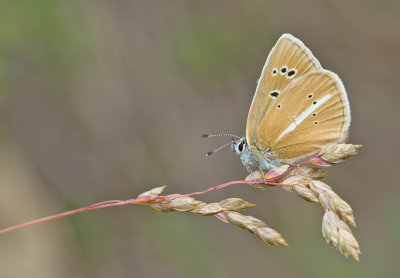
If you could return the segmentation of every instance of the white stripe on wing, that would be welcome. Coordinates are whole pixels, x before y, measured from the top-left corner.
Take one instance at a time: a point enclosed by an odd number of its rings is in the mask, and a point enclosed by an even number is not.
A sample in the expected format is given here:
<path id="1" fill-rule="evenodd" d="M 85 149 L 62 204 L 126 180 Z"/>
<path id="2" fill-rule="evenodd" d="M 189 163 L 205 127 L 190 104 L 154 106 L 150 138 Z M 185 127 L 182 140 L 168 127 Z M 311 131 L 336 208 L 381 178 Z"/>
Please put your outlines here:
<path id="1" fill-rule="evenodd" d="M 295 129 L 300 123 L 304 121 L 307 117 L 308 116 L 318 108 L 331 98 L 332 96 L 331 94 L 327 94 L 319 100 L 317 100 L 316 104 L 311 104 L 307 109 L 294 119 L 294 120 L 280 135 L 277 140 L 278 141 L 284 136 Z"/>

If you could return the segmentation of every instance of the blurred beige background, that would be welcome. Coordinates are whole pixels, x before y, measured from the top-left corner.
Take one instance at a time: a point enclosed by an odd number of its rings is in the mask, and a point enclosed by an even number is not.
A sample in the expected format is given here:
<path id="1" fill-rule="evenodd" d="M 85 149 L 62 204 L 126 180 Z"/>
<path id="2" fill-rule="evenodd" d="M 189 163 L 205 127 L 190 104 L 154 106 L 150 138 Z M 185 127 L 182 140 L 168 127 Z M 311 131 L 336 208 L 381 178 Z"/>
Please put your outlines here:
<path id="1" fill-rule="evenodd" d="M 223 139 L 207 140 L 199 138 L 202 133 L 228 132 L 243 136 L 247 114 L 260 72 L 270 49 L 281 34 L 287 31 L 300 38 L 314 53 L 324 67 L 340 74 L 347 89 L 353 114 L 350 142 L 365 145 L 359 155 L 330 169 L 334 174 L 326 180 L 354 209 L 358 226 L 353 231 L 361 246 L 361 263 L 348 260 L 326 244 L 321 233 L 322 209 L 282 190 L 257 191 L 240 185 L 202 196 L 202 200 L 214 201 L 229 197 L 241 197 L 258 205 L 247 213 L 263 219 L 286 238 L 291 248 L 267 247 L 254 236 L 212 218 L 180 213 L 161 215 L 141 206 L 111 208 L 78 215 L 20 230 L 0 237 L 0 277 L 337 277 L 395 277 L 399 272 L 400 195 L 399 182 L 400 150 L 399 146 L 400 64 L 400 2 L 395 0 L 281 1 L 123 1 L 1 0 L 0 9 L 0 226 L 4 227 L 108 199 L 128 199 L 152 187 L 167 185 L 167 194 L 193 192 L 231 180 L 243 178 L 248 172 L 228 149 L 206 158 L 203 153 L 227 141 Z"/>

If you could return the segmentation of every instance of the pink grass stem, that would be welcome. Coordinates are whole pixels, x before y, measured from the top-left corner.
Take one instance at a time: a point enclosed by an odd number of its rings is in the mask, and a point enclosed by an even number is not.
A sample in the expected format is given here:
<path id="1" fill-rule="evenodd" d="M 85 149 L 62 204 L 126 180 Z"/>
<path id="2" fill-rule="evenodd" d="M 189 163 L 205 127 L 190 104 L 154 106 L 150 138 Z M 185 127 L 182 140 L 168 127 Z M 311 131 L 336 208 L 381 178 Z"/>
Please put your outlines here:
<path id="1" fill-rule="evenodd" d="M 121 206 L 130 204 L 151 205 L 155 205 L 167 207 L 169 206 L 169 204 L 157 203 L 156 200 L 169 200 L 168 196 L 157 196 L 155 197 L 142 197 L 137 199 L 119 200 L 112 200 L 96 203 L 91 205 L 65 212 L 27 222 L 6 228 L 0 230 L 0 235 L 23 228 L 37 224 L 57 219 L 68 216 L 77 214 L 83 212 L 105 208 L 117 206 Z M 203 191 L 196 192 L 182 195 L 184 196 L 188 196 L 204 194 L 211 191 L 217 190 L 236 184 L 247 184 L 264 183 L 264 180 L 235 180 L 237 181 L 232 181 L 219 185 L 211 187 Z M 275 185 L 284 186 L 284 184 L 276 183 L 267 181 L 267 184 Z"/>
<path id="2" fill-rule="evenodd" d="M 204 194 L 211 191 L 217 190 L 236 184 L 257 184 L 259 183 L 264 184 L 264 181 L 262 180 L 235 180 L 237 181 L 232 181 L 219 185 L 212 187 L 209 188 L 203 191 L 195 192 L 187 194 L 184 194 L 184 196 L 188 196 Z M 285 184 L 278 183 L 267 181 L 266 184 L 274 185 L 279 186 L 285 186 Z"/>
<path id="3" fill-rule="evenodd" d="M 149 200 L 147 197 L 145 200 L 141 199 L 132 199 L 124 201 L 116 200 L 107 201 L 98 203 L 81 208 L 69 211 L 38 219 L 20 224 L 13 226 L 0 230 L 0 235 L 9 232 L 26 227 L 37 224 L 49 221 L 68 216 L 88 211 L 100 209 L 109 207 L 126 205 L 129 204 L 136 204 L 151 205 L 147 203 L 142 203 L 145 201 L 148 202 Z M 156 205 L 154 202 L 153 205 Z"/>

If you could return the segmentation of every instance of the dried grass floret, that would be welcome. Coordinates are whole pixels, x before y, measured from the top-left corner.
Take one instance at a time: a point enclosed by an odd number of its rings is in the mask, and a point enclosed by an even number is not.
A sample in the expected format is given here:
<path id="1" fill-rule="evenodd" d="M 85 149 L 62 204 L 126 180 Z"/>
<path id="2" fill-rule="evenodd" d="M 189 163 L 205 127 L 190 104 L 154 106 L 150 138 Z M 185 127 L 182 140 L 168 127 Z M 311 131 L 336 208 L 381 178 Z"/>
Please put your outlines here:
<path id="1" fill-rule="evenodd" d="M 322 233 L 328 244 L 336 248 L 346 257 L 351 256 L 358 262 L 360 251 L 359 245 L 346 221 L 351 225 L 356 226 L 352 209 L 349 204 L 334 192 L 332 188 L 320 180 L 330 174 L 320 168 L 309 166 L 310 163 L 318 166 L 327 167 L 345 160 L 357 154 L 362 145 L 357 145 L 333 143 L 324 147 L 318 155 L 314 155 L 295 165 L 283 165 L 266 172 L 256 171 L 249 175 L 245 180 L 233 181 L 209 188 L 203 191 L 186 194 L 179 194 L 161 195 L 166 186 L 158 187 L 142 193 L 136 198 L 125 200 L 112 200 L 98 203 L 85 207 L 28 222 L 0 230 L 0 234 L 2 234 L 36 224 L 75 214 L 108 207 L 133 204 L 150 206 L 154 210 L 161 213 L 178 212 L 187 212 L 203 216 L 214 216 L 221 221 L 228 223 L 254 234 L 268 245 L 288 246 L 282 235 L 262 221 L 252 216 L 242 214 L 237 212 L 256 206 L 240 198 L 228 198 L 219 202 L 207 203 L 197 200 L 193 196 L 224 188 L 236 184 L 246 184 L 256 189 L 264 190 L 274 187 L 280 187 L 285 190 L 293 193 L 307 201 L 320 205 L 325 211 L 322 221 Z"/>

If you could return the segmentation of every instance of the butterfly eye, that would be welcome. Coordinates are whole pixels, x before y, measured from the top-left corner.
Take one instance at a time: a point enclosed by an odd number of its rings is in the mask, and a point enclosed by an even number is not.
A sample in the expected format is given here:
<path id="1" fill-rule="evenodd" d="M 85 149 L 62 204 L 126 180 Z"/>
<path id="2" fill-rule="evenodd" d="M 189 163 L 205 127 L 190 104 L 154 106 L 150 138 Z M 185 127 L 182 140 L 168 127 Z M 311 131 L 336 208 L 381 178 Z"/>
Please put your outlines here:
<path id="1" fill-rule="evenodd" d="M 242 152 L 244 147 L 245 142 L 243 141 L 241 141 L 238 146 L 239 151 Z"/>

